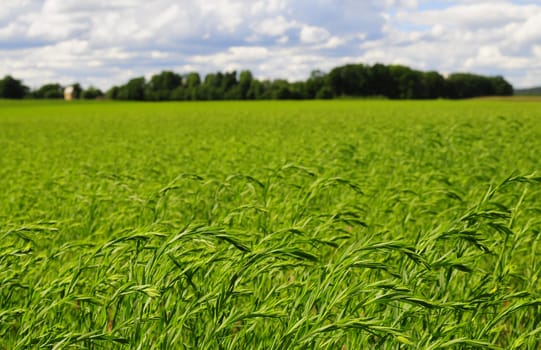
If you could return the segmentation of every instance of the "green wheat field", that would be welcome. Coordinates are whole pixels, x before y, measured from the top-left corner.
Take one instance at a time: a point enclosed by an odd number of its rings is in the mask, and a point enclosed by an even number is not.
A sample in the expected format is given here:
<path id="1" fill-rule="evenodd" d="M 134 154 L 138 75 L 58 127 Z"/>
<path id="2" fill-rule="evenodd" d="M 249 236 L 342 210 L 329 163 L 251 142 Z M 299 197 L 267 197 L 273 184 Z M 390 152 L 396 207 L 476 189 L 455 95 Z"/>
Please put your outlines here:
<path id="1" fill-rule="evenodd" d="M 541 102 L 494 101 L 490 100 L 413 102 L 341 100 L 337 101 L 274 102 L 145 103 L 0 101 L 0 349 L 506 349 L 541 349 Z"/>

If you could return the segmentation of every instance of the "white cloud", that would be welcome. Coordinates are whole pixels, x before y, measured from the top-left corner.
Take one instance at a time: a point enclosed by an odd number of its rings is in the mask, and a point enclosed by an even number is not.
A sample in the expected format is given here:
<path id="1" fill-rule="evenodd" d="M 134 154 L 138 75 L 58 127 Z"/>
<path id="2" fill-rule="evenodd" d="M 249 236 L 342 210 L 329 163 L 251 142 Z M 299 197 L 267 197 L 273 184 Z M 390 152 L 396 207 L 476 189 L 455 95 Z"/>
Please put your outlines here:
<path id="1" fill-rule="evenodd" d="M 432 25 L 436 23 L 448 27 L 470 28 L 469 29 L 488 27 L 494 27 L 503 23 L 507 23 L 520 22 L 531 16 L 532 12 L 540 8 L 534 5 L 516 5 L 510 2 L 497 2 L 477 1 L 470 4 L 460 4 L 442 9 L 427 10 L 420 14 L 416 11 L 403 11 L 397 15 L 397 19 L 406 21 L 411 23 Z"/>
<path id="2" fill-rule="evenodd" d="M 535 45 L 532 50 L 535 55 L 537 58 L 541 58 L 541 45 Z"/>
<path id="3" fill-rule="evenodd" d="M 289 20 L 282 16 L 278 16 L 276 17 L 263 19 L 262 21 L 254 24 L 253 26 L 253 30 L 256 34 L 270 36 L 282 36 L 289 30 L 293 28 L 298 27 L 298 25 L 295 21 Z"/>
<path id="4" fill-rule="evenodd" d="M 516 25 L 517 28 L 513 38 L 522 43 L 523 42 L 530 43 L 537 42 L 541 41 L 541 6 L 536 9 L 533 15 L 526 17 L 526 21 L 520 22 Z"/>
<path id="5" fill-rule="evenodd" d="M 269 52 L 267 48 L 263 47 L 244 46 L 242 47 L 231 47 L 225 52 L 207 55 L 197 55 L 187 59 L 191 62 L 201 64 L 201 63 L 214 65 L 217 69 L 221 66 L 231 65 L 236 62 L 251 62 L 263 60 L 266 58 Z"/>
<path id="6" fill-rule="evenodd" d="M 219 70 L 249 68 L 259 77 L 305 79 L 312 69 L 329 69 L 336 65 L 350 62 L 381 63 L 401 63 L 420 69 L 438 70 L 442 72 L 472 71 L 484 74 L 503 74 L 518 86 L 541 85 L 540 65 L 541 49 L 541 4 L 535 1 L 488 0 L 366 0 L 217 0 L 210 2 L 182 0 L 156 0 L 145 2 L 138 0 L 97 0 L 86 2 L 71 0 L 6 0 L 0 8 L 0 74 L 13 74 L 32 86 L 51 81 L 90 83 L 104 88 L 123 82 L 132 77 L 155 73 L 163 69 L 177 69 L 182 73 L 197 70 L 203 73 Z"/>
<path id="7" fill-rule="evenodd" d="M 339 47 L 346 44 L 347 42 L 348 41 L 344 38 L 333 36 L 334 37 L 330 37 L 322 46 L 322 48 L 332 49 L 335 48 Z"/>
<path id="8" fill-rule="evenodd" d="M 25 35 L 26 30 L 25 26 L 24 26 L 19 23 L 10 23 L 5 26 L 6 27 L 0 28 L 0 40 L 5 39 L 16 38 L 16 37 Z"/>
<path id="9" fill-rule="evenodd" d="M 415 9 L 403 9 L 388 17 L 384 36 L 377 40 L 370 40 L 361 44 L 363 52 L 359 59 L 371 62 L 377 61 L 407 64 L 417 68 L 438 70 L 442 72 L 469 71 L 484 74 L 498 74 L 506 77 L 517 86 L 527 86 L 537 81 L 536 85 L 541 85 L 541 77 L 538 73 L 539 62 L 531 48 L 541 40 L 541 29 L 538 25 L 541 21 L 541 5 L 515 3 L 511 1 L 436 1 L 430 1 L 431 8 L 423 10 Z"/>
<path id="10" fill-rule="evenodd" d="M 279 37 L 276 42 L 280 44 L 285 44 L 289 42 L 289 37 L 286 35 Z"/>
<path id="11" fill-rule="evenodd" d="M 326 41 L 330 37 L 330 33 L 324 28 L 313 26 L 306 25 L 301 28 L 300 35 L 300 40 L 302 43 L 306 43 L 310 44 L 319 43 Z"/>
<path id="12" fill-rule="evenodd" d="M 513 57 L 504 55 L 496 45 L 486 45 L 479 48 L 476 56 L 470 58 L 465 61 L 464 66 L 470 69 L 477 69 L 489 67 L 499 67 L 506 70 L 522 69 L 530 63 L 528 58 L 520 57 Z"/>

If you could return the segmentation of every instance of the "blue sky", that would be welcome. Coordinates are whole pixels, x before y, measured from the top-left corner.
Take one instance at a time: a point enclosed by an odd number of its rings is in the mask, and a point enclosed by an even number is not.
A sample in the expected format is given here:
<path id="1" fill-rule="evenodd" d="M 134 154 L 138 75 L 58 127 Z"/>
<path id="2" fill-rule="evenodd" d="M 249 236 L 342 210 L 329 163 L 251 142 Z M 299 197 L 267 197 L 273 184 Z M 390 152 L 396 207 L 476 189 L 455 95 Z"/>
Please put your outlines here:
<path id="1" fill-rule="evenodd" d="M 84 2 L 79 0 L 2 0 L 0 11 L 0 75 L 11 74 L 33 87 L 49 82 L 68 84 L 75 82 L 107 88 L 136 76 L 147 76 L 165 69 L 186 73 L 193 71 L 204 73 L 219 71 L 249 69 L 259 78 L 305 79 L 313 69 L 328 70 L 335 66 L 351 62 L 403 64 L 422 70 L 436 70 L 443 73 L 466 72 L 503 75 L 517 87 L 541 86 L 541 1 L 499 0 L 260 0 L 96 0 Z"/>

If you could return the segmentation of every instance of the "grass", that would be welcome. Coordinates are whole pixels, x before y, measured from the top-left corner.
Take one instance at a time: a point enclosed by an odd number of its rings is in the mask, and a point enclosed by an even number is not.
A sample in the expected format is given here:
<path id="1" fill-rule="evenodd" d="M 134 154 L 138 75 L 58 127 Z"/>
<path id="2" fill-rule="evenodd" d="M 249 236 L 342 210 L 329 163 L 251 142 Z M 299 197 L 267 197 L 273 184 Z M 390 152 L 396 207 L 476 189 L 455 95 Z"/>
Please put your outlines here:
<path id="1" fill-rule="evenodd" d="M 345 349 L 537 349 L 541 347 L 541 244 L 541 175 L 538 162 L 541 149 L 540 104 L 476 100 L 415 102 L 369 101 L 214 103 L 6 102 L 0 104 L 0 349 L 82 348 L 89 349 Z"/>
<path id="2" fill-rule="evenodd" d="M 514 96 L 503 96 L 487 97 L 483 97 L 475 98 L 475 100 L 484 100 L 489 101 L 491 100 L 498 101 L 523 102 L 540 102 L 541 100 L 541 96 L 539 95 L 516 95 Z"/>

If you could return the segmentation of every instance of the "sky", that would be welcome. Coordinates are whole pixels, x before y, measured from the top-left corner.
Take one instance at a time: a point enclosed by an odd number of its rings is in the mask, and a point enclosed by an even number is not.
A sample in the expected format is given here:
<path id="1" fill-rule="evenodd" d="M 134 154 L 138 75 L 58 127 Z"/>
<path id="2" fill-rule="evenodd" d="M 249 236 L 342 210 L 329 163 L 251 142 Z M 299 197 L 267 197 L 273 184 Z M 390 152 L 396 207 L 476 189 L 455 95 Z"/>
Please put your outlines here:
<path id="1" fill-rule="evenodd" d="M 78 82 L 85 87 L 92 85 L 105 89 L 138 76 L 150 76 L 163 70 L 172 70 L 182 74 L 196 71 L 202 73 L 250 69 L 258 79 L 284 78 L 291 81 L 307 79 L 313 69 L 328 71 L 336 66 L 348 63 L 366 63 L 403 64 L 419 70 L 435 70 L 445 74 L 456 72 L 469 72 L 487 75 L 502 75 L 517 88 L 541 86 L 541 1 L 509 0 L 195 0 L 1 0 L 0 13 L 0 76 L 10 74 L 33 88 L 49 82 L 59 82 L 65 85 Z"/>

